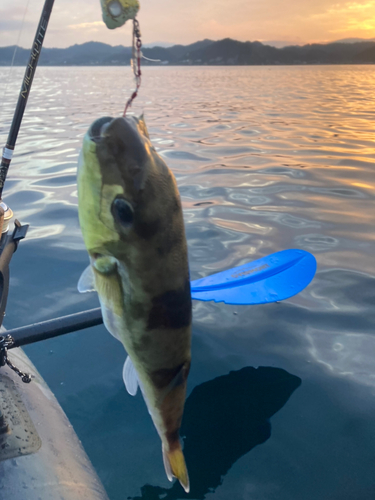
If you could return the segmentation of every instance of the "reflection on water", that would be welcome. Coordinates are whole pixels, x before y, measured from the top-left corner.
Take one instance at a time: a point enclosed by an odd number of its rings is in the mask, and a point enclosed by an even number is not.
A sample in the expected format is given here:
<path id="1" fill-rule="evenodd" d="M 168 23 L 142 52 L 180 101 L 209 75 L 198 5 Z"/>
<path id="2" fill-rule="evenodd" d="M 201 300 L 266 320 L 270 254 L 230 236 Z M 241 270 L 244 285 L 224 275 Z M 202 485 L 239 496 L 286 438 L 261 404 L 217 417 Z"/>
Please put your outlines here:
<path id="1" fill-rule="evenodd" d="M 314 360 L 320 363 L 334 375 L 354 380 L 358 383 L 372 387 L 372 394 L 375 394 L 375 373 L 374 369 L 375 349 L 375 337 L 374 333 L 375 313 L 373 306 L 375 302 L 375 278 L 366 275 L 337 269 L 323 272 L 319 285 L 315 286 L 314 295 L 317 299 L 322 296 L 328 297 L 327 308 L 329 312 L 321 312 L 320 321 L 307 325 L 306 336 L 310 344 L 309 351 Z"/>
<path id="2" fill-rule="evenodd" d="M 268 420 L 284 406 L 291 395 L 302 382 L 299 378 L 277 368 L 260 367 L 256 369 L 247 367 L 196 386 L 186 403 L 181 433 L 184 437 L 184 453 L 189 473 L 191 488 L 190 494 L 186 494 L 176 482 L 170 489 L 147 485 L 141 488 L 142 497 L 133 497 L 133 500 L 174 500 L 185 498 L 204 499 L 207 493 L 213 493 L 222 482 L 225 475 L 236 461 L 256 446 L 265 442 L 271 436 L 271 426 Z"/>
<path id="3" fill-rule="evenodd" d="M 152 142 L 174 172 L 182 198 L 192 280 L 292 247 L 312 251 L 318 262 L 318 273 L 307 289 L 286 302 L 258 306 L 228 306 L 212 303 L 195 303 L 189 395 L 183 428 L 192 484 L 191 498 L 213 497 L 217 500 L 374 500 L 375 494 L 373 416 L 375 412 L 375 263 L 374 148 L 375 68 L 371 66 L 255 67 L 145 68 L 141 92 L 132 109 L 145 114 Z M 127 68 L 42 68 L 38 68 L 3 196 L 21 222 L 30 224 L 30 231 L 12 260 L 10 293 L 4 326 L 10 328 L 98 306 L 95 294 L 78 294 L 75 284 L 88 262 L 78 224 L 75 170 L 83 136 L 93 120 L 105 115 L 119 116 L 134 84 Z M 178 498 L 182 488 L 168 484 L 162 464 L 160 443 L 140 395 L 134 398 L 126 394 L 121 375 L 125 354 L 102 326 L 27 347 L 27 352 L 61 402 L 106 487 L 111 500 Z M 0 142 L 5 143 L 24 69 L 14 68 L 0 120 Z M 221 398 L 227 383 L 238 376 L 243 378 L 226 407 Z M 233 418 L 231 411 L 242 403 L 248 420 Z M 274 383 L 283 374 L 279 396 L 277 386 L 264 390 L 268 375 Z M 282 409 L 278 411 L 301 379 L 303 383 Z M 236 391 L 248 388 L 248 397 L 235 399 Z M 210 388 L 206 406 L 199 398 L 205 388 Z M 4 88 L 7 71 L 0 73 L 0 89 Z M 267 420 L 274 411 L 270 438 Z M 241 424 L 241 441 L 232 436 Z M 279 367 L 253 370 L 250 366 Z M 203 421 L 198 415 L 210 415 Z"/>

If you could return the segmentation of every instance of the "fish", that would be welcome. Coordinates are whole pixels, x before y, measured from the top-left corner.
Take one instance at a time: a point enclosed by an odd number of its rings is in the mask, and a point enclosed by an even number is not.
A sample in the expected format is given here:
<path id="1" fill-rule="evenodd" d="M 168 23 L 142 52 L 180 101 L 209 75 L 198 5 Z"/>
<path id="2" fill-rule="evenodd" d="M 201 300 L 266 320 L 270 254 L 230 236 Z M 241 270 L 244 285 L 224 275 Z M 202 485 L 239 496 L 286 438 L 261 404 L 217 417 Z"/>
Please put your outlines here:
<path id="1" fill-rule="evenodd" d="M 140 6 L 138 0 L 101 0 L 102 16 L 103 20 L 106 25 L 108 29 L 115 29 L 123 25 L 130 19 L 134 19 L 139 11 Z"/>
<path id="2" fill-rule="evenodd" d="M 128 355 L 123 368 L 123 376 L 126 388 L 131 395 L 135 395 L 139 385 L 152 420 L 161 439 L 164 465 L 168 480 L 178 479 L 185 491 L 189 492 L 189 479 L 179 435 L 186 394 L 187 379 L 191 362 L 191 333 L 192 309 L 187 246 L 181 202 L 175 178 L 163 159 L 158 155 L 150 140 L 144 117 L 128 116 L 124 118 L 103 117 L 93 123 L 84 137 L 77 173 L 78 203 L 79 220 L 84 242 L 89 255 L 90 263 L 81 276 L 77 287 L 80 292 L 96 291 L 100 302 L 104 323 L 108 331 L 122 343 Z"/>

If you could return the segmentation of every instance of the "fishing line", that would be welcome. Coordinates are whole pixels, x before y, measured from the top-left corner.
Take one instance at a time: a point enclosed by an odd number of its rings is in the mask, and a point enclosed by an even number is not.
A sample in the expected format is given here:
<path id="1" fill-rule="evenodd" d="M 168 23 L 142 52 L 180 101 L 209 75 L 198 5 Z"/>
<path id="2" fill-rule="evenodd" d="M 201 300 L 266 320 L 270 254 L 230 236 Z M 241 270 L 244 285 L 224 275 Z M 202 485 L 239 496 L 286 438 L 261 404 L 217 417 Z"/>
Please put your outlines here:
<path id="1" fill-rule="evenodd" d="M 141 83 L 141 59 L 143 59 L 152 62 L 161 62 L 161 59 L 152 59 L 144 56 L 141 50 L 142 46 L 140 29 L 138 20 L 134 17 L 133 22 L 132 52 L 132 57 L 130 63 L 135 77 L 136 89 L 128 100 L 126 104 L 123 116 L 124 118 L 128 109 L 131 105 L 133 101 L 137 96 Z"/>
<path id="2" fill-rule="evenodd" d="M 131 105 L 133 101 L 137 96 L 141 83 L 141 62 L 142 54 L 141 49 L 142 45 L 138 19 L 133 18 L 133 29 L 132 48 L 132 52 L 131 65 L 135 78 L 136 88 L 127 102 L 124 110 L 123 117 L 125 117 L 128 109 Z"/>
<path id="3" fill-rule="evenodd" d="M 7 90 L 12 72 L 14 64 L 15 58 L 23 29 L 24 23 L 27 13 L 30 1 L 31 0 L 27 0 L 26 6 L 18 35 L 18 39 L 17 39 L 10 67 L 8 76 L 5 82 L 5 88 L 3 94 L 3 99 L 1 103 L 0 110 L 0 117 L 2 114 L 4 105 L 6 97 Z"/>

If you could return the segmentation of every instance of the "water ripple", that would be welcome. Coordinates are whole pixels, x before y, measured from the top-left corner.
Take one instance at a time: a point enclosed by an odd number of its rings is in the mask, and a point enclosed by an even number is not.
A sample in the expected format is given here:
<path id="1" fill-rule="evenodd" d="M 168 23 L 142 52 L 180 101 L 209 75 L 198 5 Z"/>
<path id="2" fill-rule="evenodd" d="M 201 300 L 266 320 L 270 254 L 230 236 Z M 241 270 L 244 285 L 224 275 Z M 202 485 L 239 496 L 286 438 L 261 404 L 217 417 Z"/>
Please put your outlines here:
<path id="1" fill-rule="evenodd" d="M 151 140 L 174 172 L 182 198 L 192 280 L 233 267 L 286 248 L 297 247 L 315 253 L 319 271 L 311 284 L 299 295 L 280 304 L 240 307 L 211 303 L 194 304 L 193 358 L 190 387 L 246 366 L 278 366 L 302 378 L 302 386 L 275 418 L 275 437 L 242 457 L 221 480 L 221 486 L 208 494 L 219 498 L 275 498 L 279 500 L 329 498 L 375 498 L 373 466 L 374 436 L 373 429 L 375 372 L 374 367 L 375 214 L 374 145 L 375 70 L 373 66 L 143 68 L 142 88 L 132 110 L 138 115 L 144 110 Z M 29 234 L 16 253 L 5 326 L 13 327 L 98 306 L 95 294 L 77 295 L 76 283 L 88 260 L 78 225 L 75 171 L 83 136 L 91 123 L 102 115 L 119 116 L 134 84 L 128 68 L 105 67 L 54 68 L 40 67 L 37 72 L 3 195 L 20 221 L 30 224 Z M 62 403 L 114 500 L 138 495 L 143 483 L 166 484 L 158 443 L 141 399 L 127 400 L 120 376 L 125 355 L 101 328 L 32 346 L 28 352 Z M 0 141 L 5 144 L 24 70 L 15 67 L 2 110 Z M 0 88 L 4 87 L 7 72 L 0 72 Z M 118 416 L 120 420 L 114 434 L 111 422 Z M 117 412 L 119 400 L 123 401 L 124 413 Z M 103 415 L 103 425 L 97 425 L 97 416 Z M 80 401 L 76 411 L 71 400 Z M 77 394 L 77 385 L 87 391 Z"/>

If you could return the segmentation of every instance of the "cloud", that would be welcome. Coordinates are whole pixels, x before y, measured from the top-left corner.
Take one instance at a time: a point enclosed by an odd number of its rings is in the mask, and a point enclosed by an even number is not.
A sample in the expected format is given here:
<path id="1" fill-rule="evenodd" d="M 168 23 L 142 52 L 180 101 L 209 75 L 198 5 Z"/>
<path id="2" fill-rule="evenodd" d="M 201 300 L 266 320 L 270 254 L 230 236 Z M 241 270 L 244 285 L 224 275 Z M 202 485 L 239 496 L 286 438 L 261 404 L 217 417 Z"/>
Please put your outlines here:
<path id="1" fill-rule="evenodd" d="M 328 8 L 323 12 L 313 15 L 311 20 L 322 23 L 326 28 L 328 33 L 336 34 L 337 33 L 344 34 L 347 36 L 359 35 L 366 36 L 366 33 L 361 32 L 374 31 L 375 29 L 375 1 L 366 1 L 362 2 L 346 2 L 340 5 L 336 4 Z"/>
<path id="2" fill-rule="evenodd" d="M 144 43 L 150 43 L 156 40 L 167 42 L 187 44 L 205 38 L 218 39 L 229 37 L 240 40 L 262 40 L 295 41 L 299 40 L 303 43 L 334 40 L 338 33 L 346 37 L 368 37 L 371 30 L 375 29 L 375 0 L 361 0 L 355 1 L 337 0 L 271 0 L 190 0 L 186 3 L 181 0 L 141 0 L 141 8 L 139 16 Z M 116 30 L 108 30 L 101 20 L 100 0 L 64 0 L 55 4 L 47 34 L 45 45 L 49 47 L 63 47 L 92 40 L 100 41 L 114 45 L 130 45 L 131 24 Z M 0 15 L 0 45 L 10 45 L 14 43 L 25 11 L 26 0 L 1 0 Z M 35 32 L 44 0 L 29 0 L 30 3 L 22 36 L 22 46 L 30 46 Z"/>
<path id="3" fill-rule="evenodd" d="M 32 8 L 33 0 L 30 0 L 29 4 L 24 0 L 14 0 L 11 2 L 8 0 L 1 0 L 0 13 L 0 46 L 7 46 L 17 44 L 24 46 L 30 46 L 38 23 L 39 16 L 36 15 Z"/>
<path id="4" fill-rule="evenodd" d="M 20 30 L 20 23 L 18 20 L 12 19 L 8 19 L 10 20 L 0 20 L 0 31 L 16 31 Z M 2 14 L 0 10 L 0 15 L 2 18 Z"/>
<path id="5" fill-rule="evenodd" d="M 101 21 L 95 21 L 93 22 L 87 22 L 78 24 L 74 24 L 68 25 L 68 28 L 73 29 L 88 29 L 97 28 L 98 26 L 103 27 L 104 23 Z"/>
<path id="6" fill-rule="evenodd" d="M 25 8 L 21 8 L 17 3 L 20 3 L 15 0 L 15 5 L 12 7 L 3 8 L 5 7 L 0 7 L 0 31 L 19 31 L 21 28 L 23 20 L 25 16 L 24 27 L 26 29 L 30 28 L 33 23 L 30 19 L 27 19 L 27 11 Z"/>

